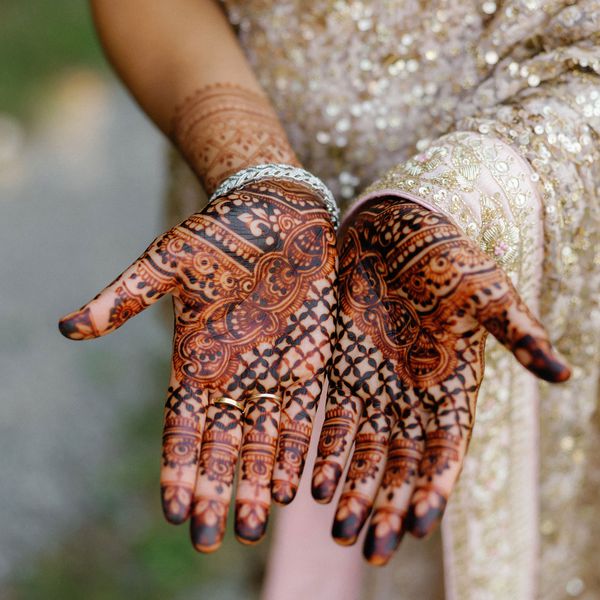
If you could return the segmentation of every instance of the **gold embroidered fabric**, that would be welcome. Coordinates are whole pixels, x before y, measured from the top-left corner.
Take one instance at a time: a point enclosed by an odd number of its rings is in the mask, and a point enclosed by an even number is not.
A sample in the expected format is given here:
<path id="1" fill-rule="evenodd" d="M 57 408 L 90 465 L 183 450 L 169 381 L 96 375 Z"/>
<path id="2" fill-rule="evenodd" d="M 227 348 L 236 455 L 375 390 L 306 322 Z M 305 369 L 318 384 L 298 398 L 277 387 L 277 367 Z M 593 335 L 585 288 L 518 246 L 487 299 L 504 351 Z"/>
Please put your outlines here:
<path id="1" fill-rule="evenodd" d="M 538 392 L 536 379 L 524 370 L 495 340 L 489 339 L 486 349 L 486 375 L 480 390 L 476 423 L 470 449 L 457 487 L 450 500 L 442 526 L 446 568 L 446 598 L 534 598 L 537 584 L 535 572 L 522 566 L 538 563 L 538 490 L 536 484 L 539 466 L 537 460 Z M 455 132 L 442 137 L 422 153 L 391 170 L 366 190 L 359 199 L 393 193 L 419 202 L 448 215 L 489 255 L 507 271 L 526 303 L 537 313 L 542 270 L 543 246 L 541 203 L 536 184 L 537 178 L 525 162 L 509 145 L 497 138 L 472 132 Z M 492 558 L 496 567 L 490 569 Z"/>
<path id="2" fill-rule="evenodd" d="M 530 305 L 536 306 L 557 347 L 574 367 L 572 381 L 555 387 L 532 380 L 507 352 L 490 341 L 474 436 L 465 467 L 443 523 L 445 597 L 472 600 L 600 598 L 600 420 L 598 398 L 600 351 L 600 154 L 600 2 L 596 0 L 370 0 L 228 0 L 223 4 L 244 48 L 273 104 L 303 165 L 326 181 L 345 208 L 367 187 L 378 181 L 445 210 L 507 270 Z M 389 569 L 373 571 L 368 598 L 439 598 L 438 583 L 427 577 L 427 547 L 438 539 L 411 544 Z M 176 158 L 170 204 L 198 208 L 198 187 Z M 402 585 L 416 572 L 420 574 L 417 588 Z"/>

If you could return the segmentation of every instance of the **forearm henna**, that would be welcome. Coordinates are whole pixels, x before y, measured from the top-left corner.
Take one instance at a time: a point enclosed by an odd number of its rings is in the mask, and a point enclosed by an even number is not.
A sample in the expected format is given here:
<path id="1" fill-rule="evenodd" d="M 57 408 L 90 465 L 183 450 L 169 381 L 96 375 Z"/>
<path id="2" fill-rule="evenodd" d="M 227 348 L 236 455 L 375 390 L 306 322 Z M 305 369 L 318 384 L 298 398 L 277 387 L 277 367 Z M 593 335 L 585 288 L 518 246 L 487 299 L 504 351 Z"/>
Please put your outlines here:
<path id="1" fill-rule="evenodd" d="M 340 305 L 328 403 L 313 479 L 313 495 L 322 502 L 331 500 L 354 440 L 355 446 L 333 527 L 333 536 L 342 544 L 354 543 L 372 508 L 373 512 L 364 547 L 365 556 L 374 564 L 386 563 L 406 530 L 419 537 L 429 534 L 441 517 L 462 465 L 474 424 L 476 396 L 483 376 L 485 339 L 489 330 L 534 374 L 549 381 L 562 381 L 570 375 L 567 367 L 551 353 L 547 334 L 520 299 L 507 276 L 446 217 L 410 202 L 384 199 L 360 213 L 348 229 L 341 251 L 339 289 Z"/>
<path id="2" fill-rule="evenodd" d="M 300 166 L 274 110 L 266 97 L 233 84 L 224 83 L 211 85 L 198 90 L 183 101 L 176 109 L 173 120 L 171 137 L 201 180 L 207 193 L 212 193 L 223 180 L 246 167 L 268 163 L 274 163 Z"/>
<path id="3" fill-rule="evenodd" d="M 275 501 L 288 502 L 294 497 L 309 442 L 313 416 L 331 355 L 335 308 L 336 244 L 334 228 L 321 198 L 302 183 L 263 181 L 252 183 L 213 202 L 207 207 L 157 239 L 131 267 L 86 306 L 60 320 L 61 331 L 72 339 L 88 339 L 111 332 L 168 292 L 172 293 L 175 312 L 172 371 L 166 408 L 161 479 L 164 512 L 169 521 L 180 524 L 192 514 L 192 538 L 197 549 L 210 552 L 220 545 L 232 490 L 233 474 L 241 446 L 242 473 L 236 499 L 236 533 L 241 540 L 252 543 L 263 537 L 272 491 Z M 246 403 L 245 414 L 232 421 L 236 408 L 218 410 L 212 402 L 223 395 Z M 255 393 L 272 393 L 280 397 L 281 409 L 276 401 L 249 398 Z"/>

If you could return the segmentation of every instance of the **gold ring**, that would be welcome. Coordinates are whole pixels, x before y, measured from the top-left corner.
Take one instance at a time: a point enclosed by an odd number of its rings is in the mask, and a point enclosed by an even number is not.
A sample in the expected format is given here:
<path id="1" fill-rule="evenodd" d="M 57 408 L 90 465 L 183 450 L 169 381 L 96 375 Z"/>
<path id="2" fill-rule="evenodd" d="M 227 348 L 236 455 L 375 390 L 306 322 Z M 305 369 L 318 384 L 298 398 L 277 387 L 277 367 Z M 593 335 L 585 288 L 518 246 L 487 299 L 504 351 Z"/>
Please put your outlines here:
<path id="1" fill-rule="evenodd" d="M 244 403 L 225 396 L 222 396 L 213 401 L 213 405 L 221 405 L 231 406 L 238 409 L 242 412 L 244 411 Z"/>
<path id="2" fill-rule="evenodd" d="M 268 399 L 275 400 L 277 404 L 281 406 L 282 402 L 282 400 L 280 396 L 270 393 L 256 393 L 248 397 L 247 401 L 250 401 L 262 399 Z"/>

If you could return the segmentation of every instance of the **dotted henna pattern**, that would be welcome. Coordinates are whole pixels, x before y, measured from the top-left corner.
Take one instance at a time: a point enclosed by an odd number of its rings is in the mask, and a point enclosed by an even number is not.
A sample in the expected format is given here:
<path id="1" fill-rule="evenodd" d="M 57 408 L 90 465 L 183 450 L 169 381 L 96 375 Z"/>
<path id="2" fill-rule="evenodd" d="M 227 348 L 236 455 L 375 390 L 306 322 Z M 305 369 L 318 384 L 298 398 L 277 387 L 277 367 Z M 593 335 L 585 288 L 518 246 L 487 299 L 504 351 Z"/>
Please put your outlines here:
<path id="1" fill-rule="evenodd" d="M 326 417 L 320 440 L 318 457 L 313 474 L 313 497 L 322 502 L 331 501 L 354 441 L 354 450 L 333 526 L 333 536 L 340 544 L 352 544 L 373 510 L 363 552 L 372 564 L 386 564 L 406 530 L 418 537 L 428 535 L 441 519 L 446 503 L 460 472 L 474 423 L 476 398 L 483 374 L 485 341 L 488 330 L 512 351 L 521 363 L 538 376 L 549 381 L 563 381 L 570 375 L 567 367 L 551 353 L 547 333 L 522 302 L 506 274 L 471 241 L 449 219 L 413 203 L 383 198 L 362 211 L 347 228 L 340 257 L 339 309 Z"/>

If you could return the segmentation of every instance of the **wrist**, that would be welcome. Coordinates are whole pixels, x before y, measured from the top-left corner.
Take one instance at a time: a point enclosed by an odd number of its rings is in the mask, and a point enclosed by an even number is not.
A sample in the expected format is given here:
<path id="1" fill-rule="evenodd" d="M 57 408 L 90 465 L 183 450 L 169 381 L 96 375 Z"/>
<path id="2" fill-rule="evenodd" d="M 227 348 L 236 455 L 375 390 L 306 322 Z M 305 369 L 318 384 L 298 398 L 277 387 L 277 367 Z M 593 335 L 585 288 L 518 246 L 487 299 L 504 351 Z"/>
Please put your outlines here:
<path id="1" fill-rule="evenodd" d="M 265 96 L 233 84 L 224 83 L 207 86 L 187 97 L 176 109 L 172 121 L 171 138 L 202 182 L 207 193 L 212 194 L 225 179 L 245 168 L 270 163 L 301 166 L 288 141 L 285 133 L 269 101 Z"/>
<path id="2" fill-rule="evenodd" d="M 225 179 L 217 188 L 210 197 L 209 202 L 226 195 L 232 191 L 253 183 L 270 180 L 275 181 L 284 181 L 295 184 L 307 190 L 321 198 L 324 207 L 328 213 L 334 228 L 339 227 L 339 210 L 332 193 L 319 178 L 304 169 L 292 165 L 268 163 L 244 168 Z"/>

